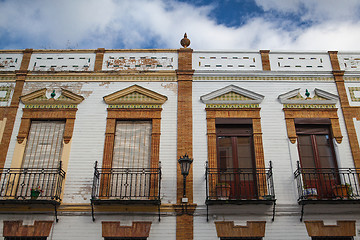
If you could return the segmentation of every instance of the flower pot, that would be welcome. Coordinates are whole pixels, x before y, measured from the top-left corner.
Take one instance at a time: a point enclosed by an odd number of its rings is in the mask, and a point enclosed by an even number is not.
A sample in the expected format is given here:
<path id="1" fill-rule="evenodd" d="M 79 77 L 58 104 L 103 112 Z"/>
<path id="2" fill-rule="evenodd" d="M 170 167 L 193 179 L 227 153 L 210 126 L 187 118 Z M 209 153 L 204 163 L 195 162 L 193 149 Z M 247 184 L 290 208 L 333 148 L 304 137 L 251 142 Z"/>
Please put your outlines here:
<path id="1" fill-rule="evenodd" d="M 41 192 L 42 191 L 36 190 L 31 190 L 31 198 L 32 200 L 36 200 L 39 196 Z"/>
<path id="2" fill-rule="evenodd" d="M 335 199 L 348 199 L 349 197 L 349 187 L 346 185 L 334 185 L 336 186 L 332 186 L 334 187 L 332 188 Z"/>
<path id="3" fill-rule="evenodd" d="M 316 195 L 318 195 L 317 190 L 316 188 L 305 188 L 303 191 L 303 195 L 305 199 L 307 199 L 312 200 L 317 199 L 318 196 Z"/>

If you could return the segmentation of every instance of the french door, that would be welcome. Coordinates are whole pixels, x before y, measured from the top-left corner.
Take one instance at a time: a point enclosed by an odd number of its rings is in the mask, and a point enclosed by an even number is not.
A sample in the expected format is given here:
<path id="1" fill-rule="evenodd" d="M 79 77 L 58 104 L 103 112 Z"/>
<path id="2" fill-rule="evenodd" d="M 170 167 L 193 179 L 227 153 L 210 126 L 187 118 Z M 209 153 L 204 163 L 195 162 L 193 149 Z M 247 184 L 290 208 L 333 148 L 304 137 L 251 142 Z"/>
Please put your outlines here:
<path id="1" fill-rule="evenodd" d="M 218 182 L 230 185 L 230 198 L 235 199 L 256 199 L 257 197 L 256 171 L 253 153 L 253 140 L 251 127 L 236 127 L 232 126 L 221 126 L 217 127 L 217 141 L 218 163 L 219 177 Z"/>
<path id="2" fill-rule="evenodd" d="M 322 198 L 333 198 L 333 186 L 339 184 L 339 177 L 337 173 L 337 167 L 332 140 L 329 128 L 325 126 L 304 126 L 302 127 L 297 127 L 298 141 L 300 159 L 301 167 L 303 170 L 304 188 L 316 188 L 318 196 Z"/>

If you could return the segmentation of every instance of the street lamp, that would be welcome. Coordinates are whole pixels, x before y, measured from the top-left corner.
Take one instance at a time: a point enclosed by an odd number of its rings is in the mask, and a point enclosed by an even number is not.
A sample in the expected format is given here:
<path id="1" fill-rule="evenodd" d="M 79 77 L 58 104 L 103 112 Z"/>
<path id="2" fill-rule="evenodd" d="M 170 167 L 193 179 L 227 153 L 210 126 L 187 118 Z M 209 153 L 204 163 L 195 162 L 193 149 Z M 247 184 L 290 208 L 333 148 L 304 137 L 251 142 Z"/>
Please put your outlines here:
<path id="1" fill-rule="evenodd" d="M 193 162 L 193 159 L 189 158 L 189 157 L 186 153 L 184 156 L 180 157 L 180 159 L 178 161 L 180 165 L 181 171 L 182 176 L 183 174 L 183 196 L 185 199 L 186 193 L 186 178 L 189 173 L 191 163 Z"/>

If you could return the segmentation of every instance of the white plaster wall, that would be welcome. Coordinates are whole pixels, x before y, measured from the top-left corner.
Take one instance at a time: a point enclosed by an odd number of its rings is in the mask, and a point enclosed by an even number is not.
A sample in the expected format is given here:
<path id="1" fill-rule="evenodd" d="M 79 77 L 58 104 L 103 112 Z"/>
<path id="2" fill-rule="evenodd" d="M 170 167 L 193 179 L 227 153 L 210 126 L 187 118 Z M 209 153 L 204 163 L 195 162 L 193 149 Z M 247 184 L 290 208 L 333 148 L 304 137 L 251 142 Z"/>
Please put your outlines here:
<path id="1" fill-rule="evenodd" d="M 95 222 L 93 222 L 91 216 L 87 216 L 81 213 L 69 216 L 59 216 L 59 222 L 56 223 L 54 217 L 50 215 L 30 214 L 24 214 L 0 215 L 0 236 L 3 237 L 3 221 L 10 221 L 23 220 L 23 225 L 33 225 L 35 220 L 46 221 L 54 221 L 52 229 L 48 238 L 48 240 L 67 240 L 71 239 L 84 240 L 97 240 L 102 239 L 102 221 L 120 221 L 120 226 L 131 226 L 133 221 L 148 221 L 152 222 L 148 240 L 156 240 L 163 239 L 176 240 L 176 216 L 163 216 L 160 223 L 156 216 L 108 215 L 105 216 L 97 215 Z"/>
<path id="2" fill-rule="evenodd" d="M 83 82 L 77 83 L 54 83 L 50 84 L 33 82 L 35 83 L 25 83 L 23 94 L 43 88 L 46 84 L 49 88 L 56 87 L 62 87 L 81 95 L 85 97 L 84 101 L 78 105 L 73 135 L 71 142 L 70 158 L 66 175 L 63 203 L 90 203 L 91 191 L 95 161 L 98 161 L 98 166 L 101 167 L 102 162 L 105 134 L 107 112 L 106 110 L 107 106 L 102 98 L 107 95 L 128 87 L 134 84 L 133 82 L 99 82 L 87 83 Z M 161 127 L 160 150 L 160 158 L 162 169 L 162 182 L 161 191 L 162 203 L 176 203 L 176 197 L 176 158 L 176 134 L 177 128 L 176 121 L 177 117 L 176 113 L 177 105 L 177 84 L 173 82 L 137 82 L 136 84 L 168 97 L 168 99 L 163 105 Z M 12 157 L 21 120 L 23 104 L 20 104 L 18 111 L 6 161 L 5 167 L 10 167 Z"/>
<path id="3" fill-rule="evenodd" d="M 12 71 L 19 70 L 21 65 L 22 57 L 23 59 L 23 54 L 21 53 L 1 53 L 0 56 L 0 71 Z"/>
<path id="4" fill-rule="evenodd" d="M 273 173 L 276 197 L 277 201 L 275 222 L 271 222 L 273 208 L 259 205 L 228 206 L 224 205 L 216 206 L 209 206 L 210 221 L 214 221 L 214 214 L 217 220 L 226 220 L 231 221 L 239 219 L 245 223 L 250 220 L 267 220 L 266 235 L 265 239 L 307 239 L 305 225 L 299 222 L 301 209 L 297 202 L 296 186 L 293 173 L 296 169 L 296 163 L 299 159 L 298 155 L 297 144 L 291 144 L 288 138 L 282 105 L 277 99 L 279 95 L 298 88 L 307 88 L 312 94 L 315 87 L 337 95 L 335 83 L 330 81 L 218 81 L 197 81 L 193 83 L 193 108 L 194 124 L 193 128 L 194 146 L 194 202 L 198 204 L 196 222 L 194 226 L 195 236 L 205 235 L 204 239 L 218 239 L 213 236 L 215 225 L 206 222 L 206 211 L 205 200 L 206 196 L 205 173 L 205 164 L 207 157 L 206 115 L 205 106 L 200 100 L 201 96 L 232 84 L 260 94 L 266 96 L 261 104 L 261 122 L 263 137 L 263 142 L 266 168 L 271 160 L 273 164 Z M 332 205 L 327 205 L 320 207 L 317 214 L 311 215 L 317 208 L 305 208 L 304 220 L 313 219 L 318 220 L 335 220 L 360 218 L 359 213 L 353 215 L 347 215 L 353 206 L 339 205 L 335 206 L 339 212 L 333 216 L 326 215 L 321 216 L 329 211 L 329 207 L 333 209 Z M 340 126 L 343 137 L 342 144 L 336 144 L 339 167 L 353 168 L 354 167 L 343 117 L 339 104 L 337 104 Z"/>
<path id="5" fill-rule="evenodd" d="M 332 71 L 331 63 L 330 58 L 327 52 L 308 52 L 310 53 L 302 52 L 270 52 L 269 57 L 271 69 L 273 71 Z"/>

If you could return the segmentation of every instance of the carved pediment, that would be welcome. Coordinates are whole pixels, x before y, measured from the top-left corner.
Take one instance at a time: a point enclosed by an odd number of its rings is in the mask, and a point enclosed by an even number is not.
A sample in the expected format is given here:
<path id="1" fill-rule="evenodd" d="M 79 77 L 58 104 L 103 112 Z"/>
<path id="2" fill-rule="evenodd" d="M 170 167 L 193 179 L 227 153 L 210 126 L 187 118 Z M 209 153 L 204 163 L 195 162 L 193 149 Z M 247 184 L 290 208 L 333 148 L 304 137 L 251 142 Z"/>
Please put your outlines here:
<path id="1" fill-rule="evenodd" d="M 134 106 L 136 105 L 144 107 L 149 106 L 155 106 L 160 107 L 167 99 L 167 97 L 150 90 L 137 85 L 134 85 L 127 88 L 103 97 L 104 101 L 109 105 L 113 105 L 120 106 L 130 105 Z"/>
<path id="2" fill-rule="evenodd" d="M 208 105 L 229 105 L 227 106 L 234 105 L 241 105 L 254 104 L 258 105 L 263 100 L 264 96 L 261 95 L 251 91 L 238 87 L 234 85 L 230 85 L 228 86 L 212 92 L 208 94 L 204 95 L 200 98 L 202 102 Z"/>
<path id="3" fill-rule="evenodd" d="M 56 107 L 54 106 L 61 107 L 72 106 L 77 105 L 83 101 L 84 99 L 83 97 L 63 88 L 51 89 L 44 88 L 22 96 L 21 95 L 20 99 L 26 106 L 49 107 Z"/>
<path id="4" fill-rule="evenodd" d="M 328 105 L 332 105 L 336 104 L 338 100 L 338 96 L 323 90 L 315 88 L 313 92 L 309 92 L 306 88 L 306 90 L 301 92 L 301 88 L 298 88 L 278 96 L 279 101 L 283 104 L 298 104 L 302 105 L 307 104 Z M 303 92 L 305 94 L 300 94 Z"/>

